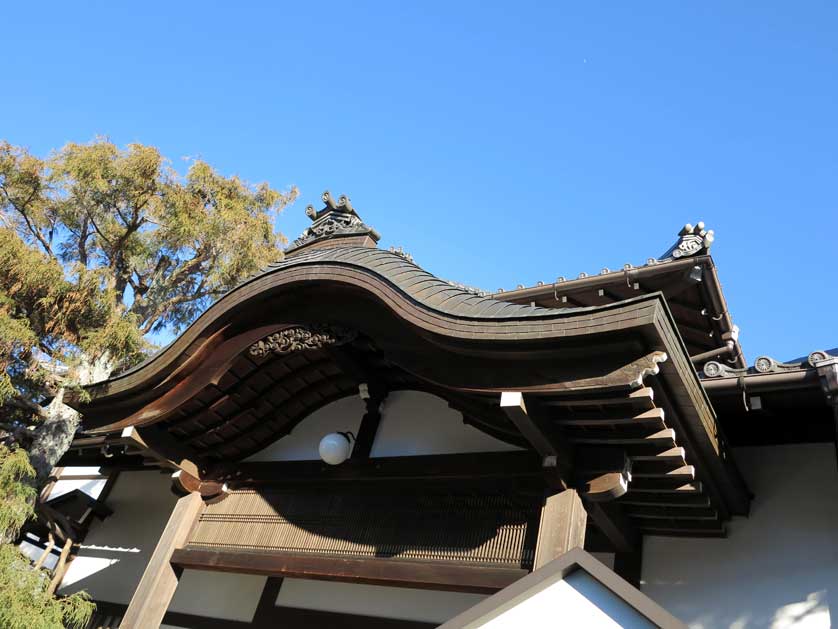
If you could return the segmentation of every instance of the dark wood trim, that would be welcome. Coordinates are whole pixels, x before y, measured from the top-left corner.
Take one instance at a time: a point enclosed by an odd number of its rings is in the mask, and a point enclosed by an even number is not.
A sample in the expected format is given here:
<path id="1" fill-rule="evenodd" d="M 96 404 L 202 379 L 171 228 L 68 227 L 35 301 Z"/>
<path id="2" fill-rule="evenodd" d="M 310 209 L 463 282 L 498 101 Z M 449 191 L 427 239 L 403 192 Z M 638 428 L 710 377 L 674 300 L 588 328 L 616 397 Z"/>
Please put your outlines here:
<path id="1" fill-rule="evenodd" d="M 355 461 L 362 461 L 368 459 L 382 418 L 380 410 L 384 397 L 379 393 L 372 391 L 370 397 L 365 400 L 366 412 L 362 418 L 356 438 L 351 457 Z"/>
<path id="2" fill-rule="evenodd" d="M 337 557 L 282 553 L 271 554 L 182 548 L 173 552 L 170 564 L 182 569 L 193 569 L 283 577 L 338 581 L 449 591 L 481 593 L 494 593 L 529 573 L 525 569 L 423 561 L 410 561 L 387 559 L 356 559 Z"/>
<path id="3" fill-rule="evenodd" d="M 163 623 L 188 629 L 275 629 L 279 627 L 283 629 L 311 629 L 318 628 L 341 629 L 430 629 L 437 626 L 436 623 L 429 623 L 305 609 L 273 606 L 275 595 L 264 614 L 257 613 L 251 622 L 235 621 L 172 611 L 168 611 L 163 618 Z M 97 610 L 89 629 L 118 629 L 121 618 L 126 614 L 127 606 L 103 601 L 95 601 Z"/>
<path id="4" fill-rule="evenodd" d="M 585 501 L 585 508 L 592 521 L 602 533 L 606 536 L 613 546 L 614 550 L 618 552 L 633 552 L 638 546 L 641 536 L 636 527 L 625 514 L 620 506 L 613 502 L 605 502 Z"/>
<path id="5" fill-rule="evenodd" d="M 350 460 L 338 466 L 331 466 L 320 461 L 260 462 L 244 462 L 238 464 L 232 476 L 223 479 L 233 487 L 247 485 L 288 484 L 314 483 L 403 481 L 417 480 L 458 481 L 504 479 L 539 479 L 542 475 L 541 458 L 532 451 L 463 454 L 406 456 L 374 458 L 360 461 Z"/>
<path id="6" fill-rule="evenodd" d="M 47 501 L 56 483 L 60 480 L 63 473 L 64 467 L 60 466 L 55 466 L 53 469 L 46 483 L 42 488 L 39 495 L 41 501 Z"/>
<path id="7" fill-rule="evenodd" d="M 641 536 L 636 549 L 631 552 L 616 552 L 614 558 L 614 571 L 637 589 L 641 588 L 642 572 L 643 540 Z"/>

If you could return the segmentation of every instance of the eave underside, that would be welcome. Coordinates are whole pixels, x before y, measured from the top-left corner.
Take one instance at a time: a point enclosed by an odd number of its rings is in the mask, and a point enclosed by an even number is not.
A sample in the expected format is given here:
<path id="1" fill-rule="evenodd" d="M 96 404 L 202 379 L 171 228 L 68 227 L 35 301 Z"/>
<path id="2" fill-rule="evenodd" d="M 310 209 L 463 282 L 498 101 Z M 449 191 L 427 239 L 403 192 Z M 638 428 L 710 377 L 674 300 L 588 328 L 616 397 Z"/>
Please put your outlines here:
<path id="1" fill-rule="evenodd" d="M 664 295 L 690 356 L 701 356 L 726 347 L 728 341 L 733 341 L 734 349 L 715 357 L 710 356 L 697 362 L 698 367 L 711 357 L 735 368 L 746 367 L 745 360 L 723 295 L 712 259 L 706 256 L 662 262 L 642 267 L 609 272 L 600 275 L 543 284 L 539 286 L 496 293 L 494 297 L 511 303 L 556 309 L 601 306 L 643 295 L 659 292 Z"/>
<path id="2" fill-rule="evenodd" d="M 586 484 L 603 460 L 631 460 L 631 481 L 623 504 L 616 504 L 617 518 L 635 533 L 721 535 L 729 515 L 748 512 L 748 494 L 715 424 L 715 417 L 667 309 L 658 294 L 602 306 L 568 310 L 524 307 L 470 294 L 450 286 L 394 255 L 376 250 L 330 250 L 297 257 L 238 289 L 217 303 L 159 357 L 92 390 L 94 399 L 81 407 L 86 421 L 104 440 L 115 439 L 137 455 L 180 468 L 186 460 L 190 471 L 209 483 L 225 481 L 242 460 L 287 434 L 301 421 L 330 402 L 357 393 L 361 383 L 378 392 L 412 389 L 437 394 L 462 414 L 466 422 L 503 441 L 544 453 L 499 408 L 500 393 L 514 390 L 526 396 L 550 437 L 573 461 L 573 475 L 559 479 L 563 484 Z M 285 352 L 253 352 L 253 346 L 268 336 L 329 324 L 353 330 L 353 340 Z M 131 429 L 136 446 L 119 433 Z M 602 456 L 603 451 L 624 453 L 625 457 Z"/>

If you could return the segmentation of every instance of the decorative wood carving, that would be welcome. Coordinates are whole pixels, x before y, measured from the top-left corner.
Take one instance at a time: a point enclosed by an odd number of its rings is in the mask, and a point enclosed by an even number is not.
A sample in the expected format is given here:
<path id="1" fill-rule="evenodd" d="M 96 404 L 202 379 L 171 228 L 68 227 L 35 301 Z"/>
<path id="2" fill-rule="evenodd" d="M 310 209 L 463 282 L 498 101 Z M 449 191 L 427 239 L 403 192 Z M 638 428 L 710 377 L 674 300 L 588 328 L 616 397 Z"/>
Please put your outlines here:
<path id="1" fill-rule="evenodd" d="M 260 358 L 272 353 L 274 354 L 283 355 L 298 351 L 317 349 L 349 343 L 357 337 L 357 332 L 343 326 L 327 324 L 314 324 L 290 327 L 269 336 L 251 345 L 249 352 L 252 356 Z"/>

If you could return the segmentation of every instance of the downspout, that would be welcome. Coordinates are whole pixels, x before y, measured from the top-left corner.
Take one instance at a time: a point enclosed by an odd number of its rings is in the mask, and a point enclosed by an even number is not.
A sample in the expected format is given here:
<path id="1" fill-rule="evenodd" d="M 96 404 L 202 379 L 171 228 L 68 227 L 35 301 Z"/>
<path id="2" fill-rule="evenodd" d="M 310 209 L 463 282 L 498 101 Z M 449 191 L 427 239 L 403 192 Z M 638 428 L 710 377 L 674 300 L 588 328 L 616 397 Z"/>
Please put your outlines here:
<path id="1" fill-rule="evenodd" d="M 833 411 L 833 418 L 835 434 L 836 462 L 838 464 L 838 358 L 832 358 L 827 360 L 816 363 L 816 370 L 820 381 L 821 387 L 825 395 L 826 399 Z"/>

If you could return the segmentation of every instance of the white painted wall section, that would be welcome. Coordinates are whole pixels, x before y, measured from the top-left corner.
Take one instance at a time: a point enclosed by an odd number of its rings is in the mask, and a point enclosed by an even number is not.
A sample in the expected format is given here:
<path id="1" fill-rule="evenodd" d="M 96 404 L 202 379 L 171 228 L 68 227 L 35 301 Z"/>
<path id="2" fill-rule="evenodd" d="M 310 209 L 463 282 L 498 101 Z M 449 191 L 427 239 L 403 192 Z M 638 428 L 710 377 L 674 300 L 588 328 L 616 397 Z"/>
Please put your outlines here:
<path id="1" fill-rule="evenodd" d="M 435 395 L 414 391 L 392 392 L 383 403 L 381 420 L 370 457 L 378 457 L 508 451 L 520 449 L 494 438 L 463 422 L 462 414 L 451 409 L 445 401 Z M 365 410 L 365 405 L 358 395 L 335 401 L 313 413 L 292 430 L 290 434 L 250 457 L 249 461 L 319 460 L 317 449 L 320 439 L 328 433 L 350 431 L 356 434 Z"/>
<path id="2" fill-rule="evenodd" d="M 371 451 L 371 457 L 378 457 L 489 452 L 520 450 L 518 447 L 499 440 L 463 422 L 462 414 L 450 408 L 443 399 L 427 393 L 412 391 L 392 392 L 384 404 L 381 423 Z"/>
<path id="3" fill-rule="evenodd" d="M 835 450 L 833 444 L 808 444 L 736 449 L 736 459 L 755 497 L 750 518 L 737 518 L 730 524 L 728 538 L 720 539 L 646 537 L 644 545 L 642 591 L 694 629 L 827 629 L 838 622 L 838 473 L 836 469 Z"/>
<path id="4" fill-rule="evenodd" d="M 485 599 L 487 595 L 453 592 L 442 592 L 409 588 L 401 588 L 372 585 L 284 578 L 276 602 L 277 606 L 405 620 L 441 623 L 459 614 Z"/>
<path id="5" fill-rule="evenodd" d="M 171 480 L 168 475 L 151 472 L 122 472 L 106 501 L 115 513 L 103 521 L 94 521 L 77 557 L 70 563 L 60 589 L 61 594 L 85 590 L 95 599 L 115 603 L 128 604 L 176 502 L 176 497 L 170 492 Z"/>
<path id="6" fill-rule="evenodd" d="M 584 570 L 580 568 L 563 578 L 557 574 L 515 598 L 493 612 L 467 625 L 465 629 L 533 629 L 561 627 L 569 627 L 591 629 L 654 629 L 654 625 Z"/>
<path id="7" fill-rule="evenodd" d="M 185 570 L 180 579 L 174 596 L 169 607 L 169 611 L 212 617 L 227 620 L 250 622 L 255 614 L 266 580 L 265 576 L 236 574 L 195 570 Z"/>

